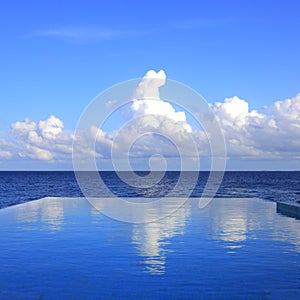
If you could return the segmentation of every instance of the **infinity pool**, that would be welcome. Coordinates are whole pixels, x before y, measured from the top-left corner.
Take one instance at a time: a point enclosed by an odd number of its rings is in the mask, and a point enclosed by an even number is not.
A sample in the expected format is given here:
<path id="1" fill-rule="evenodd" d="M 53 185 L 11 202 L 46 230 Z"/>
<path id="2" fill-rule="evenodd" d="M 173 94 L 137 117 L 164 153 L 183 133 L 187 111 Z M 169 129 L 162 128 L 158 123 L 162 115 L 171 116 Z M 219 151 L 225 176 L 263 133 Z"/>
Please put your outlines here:
<path id="1" fill-rule="evenodd" d="M 106 298 L 150 299 L 233 298 L 294 299 L 300 297 L 300 221 L 276 213 L 276 203 L 253 198 L 215 198 L 205 209 L 199 209 L 197 199 L 191 199 L 169 216 L 157 221 L 140 224 L 125 223 L 111 219 L 98 212 L 85 198 L 46 198 L 0 210 L 0 299 L 95 299 Z M 170 201 L 164 205 L 145 214 L 145 221 L 155 220 L 163 213 L 174 210 L 174 203 Z"/>

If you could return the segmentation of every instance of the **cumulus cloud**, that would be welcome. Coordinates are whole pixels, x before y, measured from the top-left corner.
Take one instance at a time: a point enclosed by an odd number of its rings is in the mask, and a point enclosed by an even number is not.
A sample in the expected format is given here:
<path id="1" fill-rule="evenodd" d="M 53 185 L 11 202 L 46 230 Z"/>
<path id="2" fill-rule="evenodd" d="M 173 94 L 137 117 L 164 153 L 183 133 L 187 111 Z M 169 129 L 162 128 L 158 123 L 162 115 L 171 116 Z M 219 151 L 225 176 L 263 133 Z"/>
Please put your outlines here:
<path id="1" fill-rule="evenodd" d="M 64 126 L 63 122 L 59 119 L 52 115 L 46 120 L 38 122 L 38 128 L 40 131 L 40 133 L 43 138 L 51 140 L 56 139 L 56 137 L 62 133 L 62 130 Z"/>
<path id="2" fill-rule="evenodd" d="M 26 134 L 30 132 L 31 131 L 35 131 L 37 126 L 35 122 L 31 122 L 29 118 L 27 118 L 22 122 L 17 122 L 11 125 L 13 131 L 18 133 L 21 134 Z"/>
<path id="3" fill-rule="evenodd" d="M 228 98 L 222 103 L 218 102 L 211 106 L 217 116 L 225 135 L 228 146 L 229 155 L 251 156 L 264 158 L 269 157 L 285 157 L 288 152 L 290 156 L 297 155 L 300 149 L 300 93 L 293 98 L 275 102 L 274 104 L 268 107 L 265 114 L 257 112 L 256 110 L 249 111 L 248 102 L 237 97 Z"/>
<path id="4" fill-rule="evenodd" d="M 0 160 L 1 158 L 3 159 L 7 159 L 12 157 L 12 152 L 5 150 L 0 150 Z"/>
<path id="5" fill-rule="evenodd" d="M 60 119 L 52 115 L 48 119 L 39 121 L 38 123 L 32 121 L 28 118 L 21 122 L 12 123 L 11 130 L 15 138 L 15 149 L 17 151 L 16 155 L 23 158 L 27 157 L 28 158 L 40 160 L 50 161 L 56 158 L 58 159 L 62 157 L 66 154 L 70 155 L 72 151 L 72 135 L 63 132 L 64 124 Z"/>
<path id="6" fill-rule="evenodd" d="M 130 155 L 137 157 L 150 156 L 154 154 L 158 154 L 164 156 L 177 156 L 179 155 L 178 151 L 180 150 L 182 155 L 189 156 L 197 155 L 192 152 L 190 131 L 189 133 L 182 124 L 184 122 L 177 122 L 172 119 L 170 119 L 163 115 L 145 115 L 141 118 L 135 119 L 129 124 L 118 132 L 114 137 L 114 144 L 115 150 L 117 149 L 119 156 L 126 155 L 130 149 L 131 150 Z"/>
<path id="7" fill-rule="evenodd" d="M 181 154 L 191 157 L 196 155 L 191 146 L 191 137 L 195 142 L 198 150 L 197 155 L 209 155 L 208 139 L 206 134 L 202 129 L 196 128 L 188 122 L 186 113 L 177 109 L 170 103 L 160 99 L 159 89 L 166 83 L 166 75 L 163 70 L 156 72 L 152 70 L 147 72 L 134 91 L 132 100 L 127 108 L 131 115 L 131 120 L 127 121 L 126 126 L 108 132 L 93 125 L 85 131 L 75 135 L 65 130 L 63 121 L 52 114 L 48 119 L 35 122 L 27 118 L 23 121 L 14 122 L 11 127 L 11 136 L 7 139 L 0 140 L 0 160 L 7 160 L 15 158 L 41 160 L 50 162 L 67 160 L 71 162 L 72 150 L 72 144 L 75 137 L 77 142 L 76 155 L 82 157 L 93 156 L 97 159 L 111 159 L 112 152 L 118 157 L 126 155 L 129 148 L 131 157 L 136 158 L 149 157 L 156 154 L 168 157 L 175 157 L 179 155 L 177 147 L 181 149 Z M 272 158 L 299 158 L 300 144 L 300 93 L 292 98 L 275 102 L 270 106 L 264 108 L 263 112 L 249 109 L 249 105 L 247 101 L 236 96 L 230 98 L 226 98 L 221 102 L 216 102 L 210 105 L 224 133 L 227 145 L 228 157 L 259 159 Z M 116 100 L 107 102 L 107 107 L 112 108 L 118 107 Z"/>
<path id="8" fill-rule="evenodd" d="M 147 119 L 148 123 L 149 123 L 151 119 L 154 121 L 153 127 L 156 123 L 156 128 L 160 128 L 159 124 L 164 120 L 164 128 L 172 120 L 174 124 L 178 124 L 185 130 L 190 133 L 192 130 L 191 126 L 186 122 L 186 117 L 185 112 L 181 111 L 175 111 L 174 107 L 168 102 L 164 101 L 160 98 L 159 91 L 159 87 L 165 85 L 166 79 L 166 73 L 162 70 L 156 73 L 155 71 L 151 70 L 146 73 L 146 74 L 137 88 L 135 94 L 136 98 L 133 102 L 131 106 L 131 110 L 135 118 L 147 115 L 152 115 L 152 118 Z M 142 124 L 143 127 L 146 124 Z"/>
<path id="9" fill-rule="evenodd" d="M 198 153 L 193 152 L 191 142 L 192 126 L 187 123 L 185 112 L 181 111 L 176 111 L 174 107 L 169 102 L 163 101 L 160 97 L 159 88 L 166 84 L 166 73 L 162 70 L 158 72 L 151 70 L 146 73 L 141 81 L 135 91 L 133 100 L 130 106 L 132 120 L 127 123 L 127 125 L 116 132 L 110 137 L 113 138 L 113 154 L 119 157 L 126 156 L 128 152 L 131 157 L 149 157 L 154 154 L 166 157 L 178 157 L 179 153 L 186 156 L 197 156 Z"/>
<path id="10" fill-rule="evenodd" d="M 0 139 L 0 159 L 9 159 L 13 156 L 13 152 L 15 147 L 14 144 L 10 143 Z"/>
<path id="11" fill-rule="evenodd" d="M 45 161 L 52 160 L 54 157 L 56 155 L 48 150 L 37 147 L 30 144 L 26 144 L 23 150 L 19 152 L 19 156 L 22 157 L 28 157 L 32 159 L 45 160 Z"/>
<path id="12" fill-rule="evenodd" d="M 166 81 L 166 75 L 164 71 L 162 70 L 161 69 L 158 73 L 153 70 L 149 70 L 143 78 L 136 89 L 135 93 L 135 97 L 139 99 L 140 98 L 144 99 L 147 98 L 160 100 L 160 97 L 158 88 L 164 85 Z"/>

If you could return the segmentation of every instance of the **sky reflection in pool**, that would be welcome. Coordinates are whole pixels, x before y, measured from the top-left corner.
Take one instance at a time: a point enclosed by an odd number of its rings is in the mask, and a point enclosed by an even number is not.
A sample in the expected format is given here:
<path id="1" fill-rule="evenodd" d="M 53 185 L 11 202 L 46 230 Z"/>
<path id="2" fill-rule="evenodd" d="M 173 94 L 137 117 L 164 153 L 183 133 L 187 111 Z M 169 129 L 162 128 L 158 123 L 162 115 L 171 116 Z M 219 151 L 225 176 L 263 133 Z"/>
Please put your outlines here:
<path id="1" fill-rule="evenodd" d="M 276 204 L 258 199 L 220 198 L 214 199 L 205 209 L 198 209 L 198 199 L 191 199 L 168 217 L 154 222 L 148 222 L 169 211 L 173 211 L 177 201 L 171 198 L 162 205 L 148 211 L 140 212 L 148 223 L 132 224 L 116 221 L 101 214 L 83 198 L 48 198 L 0 210 L 0 299 L 19 298 L 33 299 L 78 298 L 163 298 L 172 296 L 178 298 L 218 297 L 264 297 L 268 298 L 299 297 L 300 275 L 300 221 L 276 213 Z M 102 199 L 97 199 L 99 206 Z"/>

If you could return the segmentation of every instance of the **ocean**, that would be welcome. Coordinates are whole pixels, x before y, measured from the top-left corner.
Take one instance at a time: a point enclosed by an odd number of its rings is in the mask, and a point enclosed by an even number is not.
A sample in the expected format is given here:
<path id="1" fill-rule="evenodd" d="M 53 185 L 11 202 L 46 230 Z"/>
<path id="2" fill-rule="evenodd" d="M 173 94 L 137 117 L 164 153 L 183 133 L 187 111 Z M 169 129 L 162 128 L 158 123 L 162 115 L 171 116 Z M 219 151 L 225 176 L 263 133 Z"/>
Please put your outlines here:
<path id="1" fill-rule="evenodd" d="M 0 173 L 0 208 L 22 203 L 48 196 L 65 197 L 79 197 L 83 195 L 77 183 L 74 173 L 70 171 L 28 171 L 24 172 L 6 171 Z M 233 172 L 225 172 L 222 182 L 216 194 L 216 197 L 236 197 L 259 198 L 274 201 L 296 201 L 300 200 L 300 172 L 296 171 L 290 172 L 271 172 L 267 171 L 253 172 Z M 100 172 L 102 179 L 108 187 L 115 195 L 125 197 L 159 197 L 167 195 L 173 189 L 177 182 L 181 172 L 166 172 L 161 181 L 151 187 L 143 188 L 129 186 L 120 179 L 115 172 Z M 201 196 L 209 174 L 209 172 L 200 172 L 198 181 L 191 194 L 191 197 L 197 197 Z M 186 189 L 178 190 L 175 196 L 179 197 L 184 196 L 191 192 L 187 182 Z M 98 186 L 95 186 L 96 195 L 105 196 L 105 191 L 98 190 Z M 144 176 L 148 174 L 147 172 L 137 172 L 139 176 Z M 130 178 L 130 173 L 124 175 Z"/>

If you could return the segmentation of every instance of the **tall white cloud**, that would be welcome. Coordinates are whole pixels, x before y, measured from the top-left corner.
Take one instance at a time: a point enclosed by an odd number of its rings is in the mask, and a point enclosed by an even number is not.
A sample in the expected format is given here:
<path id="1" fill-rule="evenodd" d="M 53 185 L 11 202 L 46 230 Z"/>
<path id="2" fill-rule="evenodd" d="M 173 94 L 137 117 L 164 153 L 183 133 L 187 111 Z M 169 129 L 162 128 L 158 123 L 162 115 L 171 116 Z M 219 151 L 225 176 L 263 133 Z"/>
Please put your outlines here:
<path id="1" fill-rule="evenodd" d="M 164 85 L 166 81 L 166 75 L 164 71 L 162 69 L 158 72 L 153 71 L 155 70 L 149 70 L 143 78 L 136 89 L 135 93 L 135 97 L 138 99 L 143 98 L 143 99 L 147 98 L 156 99 L 160 99 L 159 91 L 158 88 Z"/>

